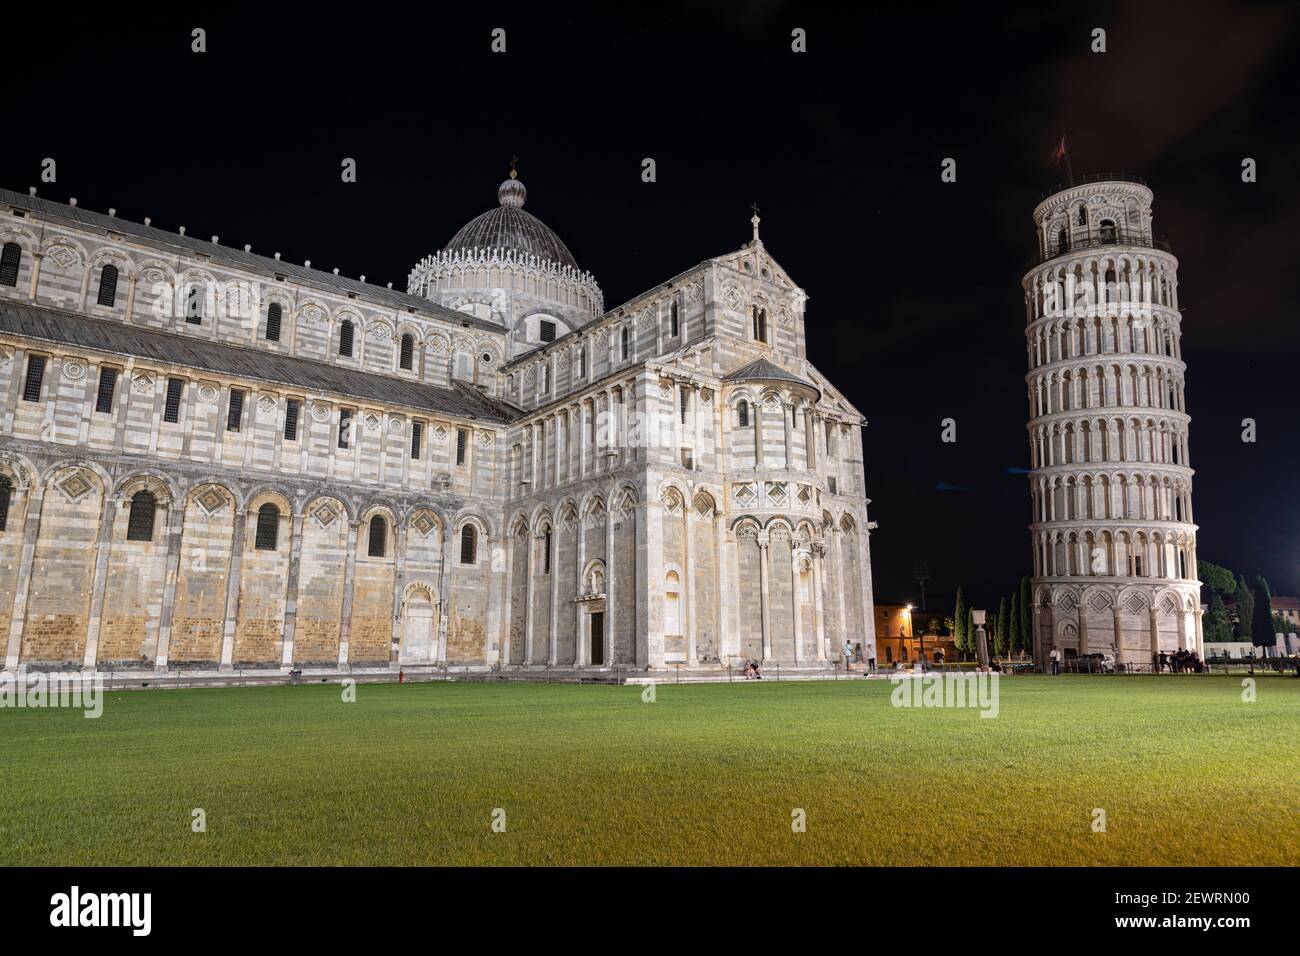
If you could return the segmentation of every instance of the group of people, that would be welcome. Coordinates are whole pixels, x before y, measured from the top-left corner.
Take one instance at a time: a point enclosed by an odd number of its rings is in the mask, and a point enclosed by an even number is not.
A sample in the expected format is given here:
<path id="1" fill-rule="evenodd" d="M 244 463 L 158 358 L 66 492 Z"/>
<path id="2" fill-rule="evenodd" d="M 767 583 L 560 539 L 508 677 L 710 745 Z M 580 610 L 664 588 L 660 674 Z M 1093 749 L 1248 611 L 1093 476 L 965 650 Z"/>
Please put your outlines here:
<path id="1" fill-rule="evenodd" d="M 868 667 L 868 672 L 874 673 L 876 669 L 876 660 L 874 656 L 865 658 L 861 642 L 854 644 L 846 639 L 841 650 L 845 663 L 847 673 L 852 663 L 866 663 Z"/>
<path id="2" fill-rule="evenodd" d="M 1187 673 L 1201 673 L 1204 669 L 1204 664 L 1200 657 L 1195 653 L 1185 649 L 1181 649 L 1172 654 L 1162 652 L 1158 655 L 1157 668 L 1158 672 Z"/>

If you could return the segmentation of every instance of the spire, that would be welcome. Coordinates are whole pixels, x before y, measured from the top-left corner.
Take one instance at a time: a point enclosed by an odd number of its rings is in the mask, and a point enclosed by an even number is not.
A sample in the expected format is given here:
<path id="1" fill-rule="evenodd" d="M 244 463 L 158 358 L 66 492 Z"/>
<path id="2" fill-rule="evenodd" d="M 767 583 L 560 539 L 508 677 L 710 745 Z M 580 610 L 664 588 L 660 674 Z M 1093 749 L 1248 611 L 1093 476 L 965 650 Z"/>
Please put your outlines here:
<path id="1" fill-rule="evenodd" d="M 750 220 L 753 228 L 753 242 L 756 244 L 761 244 L 759 233 L 759 228 L 760 218 L 758 214 L 760 208 L 755 204 L 751 204 L 753 215 Z"/>

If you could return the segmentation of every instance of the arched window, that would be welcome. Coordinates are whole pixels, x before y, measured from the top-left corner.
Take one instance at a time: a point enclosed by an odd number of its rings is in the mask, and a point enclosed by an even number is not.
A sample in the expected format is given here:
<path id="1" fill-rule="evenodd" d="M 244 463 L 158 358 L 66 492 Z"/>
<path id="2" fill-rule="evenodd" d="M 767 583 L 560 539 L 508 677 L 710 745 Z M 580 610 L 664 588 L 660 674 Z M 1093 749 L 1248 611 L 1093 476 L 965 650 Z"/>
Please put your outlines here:
<path id="1" fill-rule="evenodd" d="M 585 378 L 587 373 L 586 362 L 586 356 L 585 347 L 580 346 L 577 350 L 578 368 L 578 377 Z"/>
<path id="2" fill-rule="evenodd" d="M 273 551 L 277 550 L 280 513 L 276 505 L 268 502 L 258 509 L 255 542 L 255 549 L 260 550 Z"/>
<path id="3" fill-rule="evenodd" d="M 1110 219 L 1100 221 L 1100 238 L 1103 243 L 1113 243 L 1117 242 L 1117 231 L 1115 223 Z"/>
<path id="4" fill-rule="evenodd" d="M 767 317 L 766 310 L 756 305 L 752 307 L 753 338 L 757 341 L 766 343 L 768 341 L 767 334 Z"/>
<path id="5" fill-rule="evenodd" d="M 400 350 L 399 365 L 401 369 L 410 370 L 413 368 L 413 350 L 414 346 L 413 337 L 409 334 L 403 334 L 400 341 Z"/>
<path id="6" fill-rule="evenodd" d="M 738 402 L 736 407 L 737 411 L 737 423 L 739 427 L 748 427 L 750 423 L 749 406 L 748 402 L 743 399 Z"/>
<path id="7" fill-rule="evenodd" d="M 22 250 L 21 246 L 15 242 L 4 243 L 3 249 L 0 253 L 0 285 L 17 286 Z"/>
<path id="8" fill-rule="evenodd" d="M 143 490 L 134 494 L 131 499 L 126 537 L 128 541 L 152 541 L 154 529 L 156 508 L 156 500 L 154 495 L 148 491 Z"/>
<path id="9" fill-rule="evenodd" d="M 673 301 L 670 306 L 670 337 L 677 337 L 679 334 L 679 309 L 677 301 Z"/>
<path id="10" fill-rule="evenodd" d="M 104 266 L 101 272 L 99 288 L 97 298 L 97 304 L 103 306 L 114 306 L 119 272 L 115 266 L 109 264 Z"/>
<path id="11" fill-rule="evenodd" d="M 187 287 L 185 306 L 185 323 L 197 325 L 201 324 L 202 314 L 202 288 L 195 283 Z"/>
<path id="12" fill-rule="evenodd" d="M 471 524 L 466 524 L 462 529 L 460 547 L 460 564 L 465 565 L 472 565 L 476 563 L 477 541 L 477 528 Z"/>
<path id="13" fill-rule="evenodd" d="M 1057 254 L 1062 255 L 1069 251 L 1069 241 L 1068 230 L 1065 226 L 1058 231 L 1057 242 Z"/>
<path id="14" fill-rule="evenodd" d="M 620 336 L 621 359 L 625 361 L 629 359 L 630 352 L 629 335 L 629 331 L 626 326 L 621 329 Z"/>
<path id="15" fill-rule="evenodd" d="M 271 303 L 267 308 L 265 340 L 278 342 L 280 340 L 282 320 L 282 306 L 278 303 Z"/>
<path id="16" fill-rule="evenodd" d="M 1087 217 L 1086 206 L 1081 203 L 1077 209 L 1077 226 L 1087 226 Z"/>
<path id="17" fill-rule="evenodd" d="M 384 518 L 378 514 L 371 518 L 369 529 L 369 539 L 368 556 L 373 557 L 385 557 L 386 553 L 387 533 L 387 524 Z"/>
<path id="18" fill-rule="evenodd" d="M 549 392 L 549 376 L 550 369 L 549 362 L 543 362 L 540 368 L 539 380 L 540 384 L 540 391 L 544 394 Z"/>
<path id="19" fill-rule="evenodd" d="M 354 332 L 354 326 L 351 320 L 344 320 L 340 325 L 338 349 L 338 356 L 349 357 L 353 356 Z"/>
<path id="20" fill-rule="evenodd" d="M 12 481 L 8 476 L 0 475 L 0 533 L 6 530 L 12 492 Z"/>
<path id="21" fill-rule="evenodd" d="M 543 545 L 544 549 L 543 564 L 543 574 L 550 574 L 551 570 L 551 558 L 553 542 L 553 534 L 552 529 L 548 527 L 545 531 Z"/>

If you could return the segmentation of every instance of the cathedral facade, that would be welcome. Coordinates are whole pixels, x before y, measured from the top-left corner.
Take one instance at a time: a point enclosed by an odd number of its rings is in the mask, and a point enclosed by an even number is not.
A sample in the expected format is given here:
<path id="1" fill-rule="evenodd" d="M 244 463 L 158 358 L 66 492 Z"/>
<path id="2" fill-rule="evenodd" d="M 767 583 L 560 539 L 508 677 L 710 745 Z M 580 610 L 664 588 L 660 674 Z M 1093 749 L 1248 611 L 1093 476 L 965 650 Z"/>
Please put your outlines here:
<path id="1" fill-rule="evenodd" d="M 1085 180 L 1044 198 L 1033 213 L 1038 242 L 1036 262 L 1024 277 L 1031 465 L 1034 649 L 1040 664 L 1055 650 L 1062 661 L 1097 653 L 1112 655 L 1119 664 L 1148 667 L 1160 653 L 1184 649 L 1204 654 L 1190 462 L 1176 259 L 1165 242 L 1153 235 L 1152 191 L 1140 181 Z"/>
<path id="2" fill-rule="evenodd" d="M 412 270 L 406 293 L 196 237 L 29 195 L 0 190 L 0 632 L 6 639 L 4 668 L 89 668 L 146 671 L 379 667 L 652 672 L 681 667 L 713 672 L 749 659 L 814 670 L 829 667 L 846 639 L 876 653 L 860 414 L 806 359 L 805 294 L 766 251 L 754 216 L 751 240 L 736 251 L 702 262 L 612 310 L 560 238 L 524 208 L 527 192 L 513 173 L 498 189 L 498 202 Z"/>

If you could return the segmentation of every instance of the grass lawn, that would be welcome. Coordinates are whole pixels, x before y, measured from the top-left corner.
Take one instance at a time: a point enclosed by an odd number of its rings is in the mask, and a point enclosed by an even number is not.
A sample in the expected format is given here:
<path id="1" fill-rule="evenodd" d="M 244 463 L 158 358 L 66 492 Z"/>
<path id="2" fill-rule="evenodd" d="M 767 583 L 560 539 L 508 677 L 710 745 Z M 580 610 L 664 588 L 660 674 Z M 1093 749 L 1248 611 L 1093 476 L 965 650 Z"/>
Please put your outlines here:
<path id="1" fill-rule="evenodd" d="M 356 703 L 343 703 L 338 685 L 111 692 L 97 721 L 71 710 L 0 710 L 0 864 L 1120 864 L 1300 864 L 1300 680 L 1260 676 L 1257 703 L 1243 703 L 1240 677 L 1017 677 L 1002 680 L 999 717 L 983 719 L 976 710 L 895 709 L 888 681 L 774 682 L 658 687 L 655 703 L 643 703 L 639 687 L 454 683 L 358 686 Z M 191 809 L 206 810 L 207 833 L 191 833 Z M 791 809 L 806 810 L 807 831 L 791 832 Z M 490 831 L 493 808 L 506 810 L 507 832 Z M 1093 808 L 1106 810 L 1106 833 L 1092 833 Z"/>

